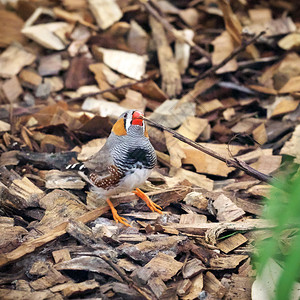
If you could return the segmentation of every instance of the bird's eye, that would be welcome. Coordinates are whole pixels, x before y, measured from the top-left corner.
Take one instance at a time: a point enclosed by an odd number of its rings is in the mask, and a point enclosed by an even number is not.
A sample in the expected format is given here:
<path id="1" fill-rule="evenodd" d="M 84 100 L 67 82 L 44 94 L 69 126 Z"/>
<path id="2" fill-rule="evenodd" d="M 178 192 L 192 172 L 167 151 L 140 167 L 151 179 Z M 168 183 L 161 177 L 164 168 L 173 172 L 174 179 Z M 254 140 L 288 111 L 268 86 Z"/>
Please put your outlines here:
<path id="1" fill-rule="evenodd" d="M 124 119 L 127 119 L 127 113 L 124 114 Z"/>

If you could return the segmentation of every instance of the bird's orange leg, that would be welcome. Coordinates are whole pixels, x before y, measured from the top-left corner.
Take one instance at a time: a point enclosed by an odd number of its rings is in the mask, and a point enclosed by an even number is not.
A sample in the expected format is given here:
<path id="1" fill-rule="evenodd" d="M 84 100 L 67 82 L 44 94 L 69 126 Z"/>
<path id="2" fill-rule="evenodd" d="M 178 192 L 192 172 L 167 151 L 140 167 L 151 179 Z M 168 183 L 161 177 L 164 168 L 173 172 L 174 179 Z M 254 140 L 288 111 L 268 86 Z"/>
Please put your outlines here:
<path id="1" fill-rule="evenodd" d="M 110 208 L 114 219 L 117 223 L 119 222 L 123 224 L 128 227 L 130 227 L 132 226 L 127 223 L 128 221 L 127 219 L 118 215 L 117 211 L 114 207 L 112 203 L 109 198 L 106 200 Z"/>
<path id="2" fill-rule="evenodd" d="M 162 214 L 162 208 L 151 200 L 147 195 L 138 188 L 136 188 L 136 190 L 132 192 L 142 199 L 153 212 L 155 211 L 161 214 Z"/>

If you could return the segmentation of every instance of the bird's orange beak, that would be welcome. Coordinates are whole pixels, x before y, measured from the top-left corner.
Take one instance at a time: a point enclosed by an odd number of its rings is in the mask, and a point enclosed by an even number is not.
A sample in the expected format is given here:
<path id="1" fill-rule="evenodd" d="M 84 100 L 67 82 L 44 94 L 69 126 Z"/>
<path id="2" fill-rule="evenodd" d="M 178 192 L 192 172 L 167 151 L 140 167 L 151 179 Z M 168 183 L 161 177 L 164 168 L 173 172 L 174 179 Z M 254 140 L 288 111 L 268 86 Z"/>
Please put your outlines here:
<path id="1" fill-rule="evenodd" d="M 136 125 L 143 126 L 143 114 L 141 112 L 137 111 L 135 111 L 132 116 L 132 125 Z"/>

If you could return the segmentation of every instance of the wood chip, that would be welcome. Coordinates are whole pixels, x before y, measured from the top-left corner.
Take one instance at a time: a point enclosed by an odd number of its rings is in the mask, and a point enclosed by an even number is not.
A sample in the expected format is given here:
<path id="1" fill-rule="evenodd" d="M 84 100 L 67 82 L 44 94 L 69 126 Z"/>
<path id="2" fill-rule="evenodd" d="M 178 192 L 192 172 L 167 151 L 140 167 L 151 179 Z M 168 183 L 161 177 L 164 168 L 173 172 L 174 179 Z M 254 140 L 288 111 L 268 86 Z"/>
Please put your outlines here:
<path id="1" fill-rule="evenodd" d="M 151 289 L 157 298 L 160 299 L 160 298 L 167 289 L 167 287 L 163 281 L 160 277 L 153 277 L 149 279 L 148 284 Z"/>
<path id="2" fill-rule="evenodd" d="M 77 295 L 75 296 L 78 297 L 78 295 L 84 294 L 90 292 L 91 292 L 96 289 L 99 289 L 100 285 L 94 278 L 93 280 L 89 280 L 78 283 L 76 283 L 66 284 L 62 290 L 61 291 L 64 297 L 72 297 L 73 295 Z"/>
<path id="3" fill-rule="evenodd" d="M 163 281 L 167 281 L 171 279 L 182 267 L 183 263 L 176 261 L 172 256 L 162 253 L 158 253 L 158 255 L 151 260 L 151 261 L 146 264 L 144 268 L 149 269 L 153 269 L 158 277 L 160 277 Z"/>
<path id="4" fill-rule="evenodd" d="M 189 171 L 185 169 L 181 168 L 176 171 L 176 172 L 170 180 L 167 179 L 167 183 L 171 185 L 174 180 L 177 183 L 183 180 L 187 180 L 192 184 L 198 187 L 200 187 L 210 191 L 213 190 L 213 184 L 214 186 L 213 180 L 210 179 L 204 175 L 195 173 L 196 172 Z"/>
<path id="5" fill-rule="evenodd" d="M 235 249 L 246 242 L 247 242 L 247 238 L 245 238 L 243 234 L 238 233 L 217 243 L 217 247 L 226 254 Z"/>
<path id="6" fill-rule="evenodd" d="M 20 291 L 8 289 L 0 289 L 0 298 L 5 299 L 21 299 L 28 298 L 28 297 L 32 300 L 36 300 L 45 299 L 50 297 L 55 297 L 55 294 L 50 292 L 49 290 L 29 292 L 27 291 Z"/>
<path id="7" fill-rule="evenodd" d="M 281 100 L 275 107 L 272 113 L 271 117 L 277 117 L 284 114 L 291 112 L 293 112 L 298 106 L 300 102 L 300 101 L 294 100 Z"/>
<path id="8" fill-rule="evenodd" d="M 192 281 L 192 283 L 189 289 L 187 294 L 183 296 L 182 297 L 183 300 L 187 300 L 194 299 L 198 297 L 203 288 L 203 273 L 200 273 L 200 274 L 194 277 Z"/>
<path id="9" fill-rule="evenodd" d="M 183 163 L 188 164 L 193 164 L 195 167 L 197 172 L 202 173 L 215 175 L 222 176 L 227 176 L 234 169 L 229 167 L 223 162 L 212 157 L 202 152 L 201 152 L 190 146 L 185 146 L 183 149 L 185 153 L 186 157 L 183 161 Z M 226 157 L 228 157 L 228 146 L 224 144 L 218 144 L 200 143 L 200 144 L 213 150 Z M 244 147 L 232 145 L 231 144 L 230 149 L 231 154 L 234 155 Z"/>
<path id="10" fill-rule="evenodd" d="M 279 93 L 285 94 L 288 93 L 299 92 L 300 90 L 300 85 L 299 87 L 300 80 L 300 76 L 296 76 L 291 78 L 290 78 L 286 84 L 279 90 Z"/>
<path id="11" fill-rule="evenodd" d="M 45 194 L 44 192 L 31 182 L 28 178 L 24 177 L 20 180 L 21 179 L 15 179 L 10 187 L 10 190 L 12 194 L 25 200 L 26 202 L 27 207 L 34 207 L 38 206 L 39 201 Z"/>
<path id="12" fill-rule="evenodd" d="M 123 14 L 115 0 L 88 0 L 89 5 L 90 9 L 94 16 L 97 22 L 98 26 L 102 29 L 106 29 L 120 19 L 121 19 Z"/>
<path id="13" fill-rule="evenodd" d="M 62 250 L 57 250 L 52 252 L 52 255 L 56 264 L 61 262 L 71 260 L 71 258 L 70 253 L 68 249 L 60 249 Z"/>
<path id="14" fill-rule="evenodd" d="M 192 192 L 188 194 L 187 194 L 183 201 L 184 201 L 186 204 L 191 205 L 201 210 L 207 210 L 208 203 L 208 199 L 202 194 L 204 193 L 196 192 Z"/>
<path id="15" fill-rule="evenodd" d="M 177 254 L 179 244 L 187 238 L 183 237 L 176 236 L 178 237 L 168 237 L 163 240 L 155 242 L 146 241 L 135 245 L 125 243 L 118 247 L 118 250 L 135 260 L 140 260 L 145 262 L 149 262 L 152 258 L 156 256 L 159 248 L 160 253 L 168 253 L 169 255 L 172 253 Z"/>
<path id="16" fill-rule="evenodd" d="M 44 173 L 45 179 L 45 187 L 49 189 L 63 188 L 66 189 L 77 189 L 81 190 L 85 185 L 86 183 L 82 180 L 80 176 L 73 172 L 63 172 L 56 170 L 51 170 Z"/>
<path id="17" fill-rule="evenodd" d="M 27 234 L 27 230 L 24 228 L 20 226 L 14 226 L 13 218 L 12 220 L 11 218 L 11 223 L 9 218 L 1 217 L 0 220 L 1 221 L 0 225 L 1 233 L 2 231 L 0 242 L 0 253 L 6 253 L 11 251 L 16 248 L 20 245 L 20 241 L 22 237 L 23 236 Z"/>
<path id="18" fill-rule="evenodd" d="M 62 67 L 62 62 L 61 55 L 59 54 L 52 54 L 50 55 L 44 56 L 40 58 L 40 60 L 38 70 L 39 74 L 42 76 L 56 75 L 61 71 Z"/>
<path id="19" fill-rule="evenodd" d="M 173 97 L 181 93 L 182 87 L 181 79 L 179 69 L 174 57 L 172 50 L 168 42 L 167 38 L 166 33 L 162 24 L 151 15 L 150 15 L 149 19 L 149 23 L 151 27 L 153 38 L 155 42 L 156 48 L 157 49 L 160 68 L 160 70 L 162 77 L 162 89 L 169 97 Z"/>
<path id="20" fill-rule="evenodd" d="M 182 214 L 180 217 L 180 224 L 189 224 L 206 223 L 207 221 L 207 217 L 204 215 L 202 215 L 191 213 L 187 214 Z"/>
<path id="21" fill-rule="evenodd" d="M 64 276 L 58 271 L 52 267 L 51 267 L 45 276 L 34 281 L 30 282 L 30 286 L 35 290 L 43 290 L 58 284 L 66 282 L 68 279 L 68 278 Z"/>
<path id="22" fill-rule="evenodd" d="M 234 14 L 230 5 L 231 4 L 224 0 L 219 0 L 218 3 L 222 11 L 226 29 L 230 35 L 232 39 L 237 45 L 241 45 L 242 41 L 242 26 L 236 14 Z M 249 54 L 255 59 L 259 57 L 259 55 L 258 51 L 254 45 L 252 44 L 246 48 L 247 53 Z"/>
<path id="23" fill-rule="evenodd" d="M 136 109 L 139 111 L 144 112 L 146 107 L 147 102 L 146 100 L 141 93 L 138 92 L 130 89 L 128 89 L 125 96 L 125 99 L 120 102 L 120 105 L 129 109 Z"/>
<path id="24" fill-rule="evenodd" d="M 165 131 L 164 134 L 165 134 L 166 144 L 168 151 L 170 155 L 170 165 L 176 168 L 180 168 L 182 164 L 182 159 L 186 158 L 186 156 L 182 148 L 181 149 L 181 144 L 179 140 L 173 137 L 174 136 L 170 133 Z"/>
<path id="25" fill-rule="evenodd" d="M 71 29 L 70 25 L 68 23 L 62 22 L 52 22 L 54 23 L 41 24 L 23 28 L 22 33 L 27 37 L 33 40 L 37 43 L 48 49 L 59 50 L 57 51 L 62 50 L 66 47 L 62 40 L 55 35 L 55 31 L 62 29 L 66 30 Z"/>
<path id="26" fill-rule="evenodd" d="M 197 114 L 198 116 L 202 116 L 219 109 L 223 108 L 223 106 L 221 102 L 217 99 L 215 99 L 207 102 L 203 102 L 199 105 L 197 107 Z"/>
<path id="27" fill-rule="evenodd" d="M 5 96 L 9 103 L 12 103 L 17 102 L 17 101 L 19 97 L 23 92 L 23 90 L 21 86 L 17 77 L 15 76 L 14 76 L 10 79 L 5 81 L 5 82 L 2 86 L 2 90 Z"/>
<path id="28" fill-rule="evenodd" d="M 183 276 L 184 279 L 193 277 L 203 271 L 207 270 L 207 268 L 201 260 L 196 258 L 194 258 L 190 260 L 184 265 L 182 272 Z"/>
<path id="29" fill-rule="evenodd" d="M 19 77 L 21 80 L 23 85 L 25 85 L 28 87 L 32 88 L 36 88 L 42 81 L 42 77 L 35 72 L 29 69 L 24 69 L 20 72 Z"/>
<path id="30" fill-rule="evenodd" d="M 29 65 L 36 59 L 35 55 L 27 51 L 21 46 L 16 44 L 11 44 L 5 51 L 1 53 L 0 58 L 0 76 L 5 78 L 9 78 L 13 76 L 18 74 L 23 67 Z"/>
<path id="31" fill-rule="evenodd" d="M 133 79 L 140 80 L 145 73 L 147 57 L 145 56 L 141 56 L 136 54 L 118 50 L 107 49 L 99 47 L 96 49 L 103 54 L 103 62 L 108 66 L 114 70 L 128 77 Z"/>
<path id="32" fill-rule="evenodd" d="M 105 261 L 98 257 L 90 256 L 85 256 L 83 255 L 77 258 L 76 258 L 56 264 L 55 267 L 58 270 L 83 270 L 107 275 L 112 277 L 118 280 L 118 281 L 122 281 L 120 277 Z"/>
<path id="33" fill-rule="evenodd" d="M 25 42 L 25 38 L 21 33 L 22 26 L 23 28 L 24 21 L 14 12 L 2 9 L 0 11 L 0 28 L 4 28 L 5 26 L 5 30 L 1 31 L 0 34 L 0 48 L 4 48 L 8 46 L 13 42 L 18 42 L 22 44 L 26 43 Z"/>
<path id="34" fill-rule="evenodd" d="M 250 165 L 253 167 L 253 168 L 265 174 L 270 174 L 275 171 L 279 168 L 281 164 L 282 158 L 280 155 L 262 155 L 258 160 L 258 161 Z"/>
<path id="35" fill-rule="evenodd" d="M 145 30 L 134 20 L 130 20 L 130 30 L 128 34 L 128 44 L 133 51 L 137 54 L 142 55 L 146 54 L 149 41 L 149 36 Z"/>
<path id="36" fill-rule="evenodd" d="M 262 123 L 262 124 L 255 128 L 252 133 L 253 133 L 253 137 L 255 141 L 259 143 L 261 145 L 265 144 L 268 140 L 267 134 L 265 126 L 266 125 Z"/>
<path id="37" fill-rule="evenodd" d="M 194 141 L 198 138 L 201 133 L 205 130 L 208 125 L 208 120 L 206 119 L 197 118 L 192 116 L 189 117 L 188 116 L 177 131 L 180 134 Z"/>
<path id="38" fill-rule="evenodd" d="M 179 100 L 166 100 L 163 104 L 158 107 L 149 118 L 150 119 L 163 125 L 167 127 L 174 128 L 178 127 L 180 125 L 185 121 L 187 117 L 196 115 L 195 114 L 195 104 L 193 103 L 180 103 Z"/>
<path id="39" fill-rule="evenodd" d="M 11 130 L 11 126 L 10 124 L 5 122 L 1 120 L 0 121 L 0 132 L 6 132 Z"/>
<path id="40" fill-rule="evenodd" d="M 282 38 L 278 43 L 278 46 L 285 50 L 297 50 L 300 46 L 300 37 L 299 33 L 295 32 L 296 33 L 291 33 Z"/>
<path id="41" fill-rule="evenodd" d="M 223 298 L 225 294 L 227 289 L 223 286 L 221 282 L 217 279 L 213 273 L 209 272 L 207 272 L 204 276 L 203 280 L 204 284 L 203 289 L 211 295 L 217 299 L 221 299 Z"/>
<path id="42" fill-rule="evenodd" d="M 221 269 L 232 269 L 236 267 L 244 260 L 248 258 L 248 256 L 246 255 L 228 255 L 226 256 L 214 257 L 210 259 L 210 265 L 212 268 Z"/>
<path id="43" fill-rule="evenodd" d="M 213 203 L 213 205 L 217 212 L 217 219 L 220 221 L 234 221 L 241 218 L 245 213 L 242 209 L 238 207 L 227 197 L 223 194 L 221 194 Z"/>
<path id="44" fill-rule="evenodd" d="M 83 214 L 88 211 L 85 205 L 78 200 L 75 196 L 70 193 L 66 191 L 60 190 L 54 190 L 41 199 L 39 203 L 46 211 L 44 216 L 41 221 L 37 224 L 35 228 L 41 232 L 47 232 L 51 229 L 60 224 L 72 218 L 77 218 Z"/>

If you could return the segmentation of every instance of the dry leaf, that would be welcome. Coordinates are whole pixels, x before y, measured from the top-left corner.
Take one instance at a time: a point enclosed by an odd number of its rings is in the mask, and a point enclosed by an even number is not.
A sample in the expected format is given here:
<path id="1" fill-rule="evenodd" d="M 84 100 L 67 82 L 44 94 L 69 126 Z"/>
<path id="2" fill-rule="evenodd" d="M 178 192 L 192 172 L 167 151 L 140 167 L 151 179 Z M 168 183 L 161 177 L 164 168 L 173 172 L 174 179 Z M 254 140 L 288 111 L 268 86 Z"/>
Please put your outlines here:
<path id="1" fill-rule="evenodd" d="M 300 90 L 300 76 L 296 76 L 289 79 L 287 83 L 279 90 L 279 93 L 288 93 L 299 92 Z"/>
<path id="2" fill-rule="evenodd" d="M 208 125 L 208 120 L 206 119 L 197 118 L 192 116 L 188 117 L 186 119 L 177 131 L 180 134 L 194 141 L 198 138 L 201 133 L 205 130 Z"/>
<path id="3" fill-rule="evenodd" d="M 293 133 L 292 138 L 288 141 L 287 141 L 281 150 L 280 153 L 281 154 L 289 155 L 295 157 L 294 162 L 298 164 L 300 164 L 300 146 L 299 148 L 300 142 L 300 125 L 297 125 Z"/>
<path id="4" fill-rule="evenodd" d="M 227 56 L 231 54 L 234 49 L 233 41 L 232 41 L 231 37 L 227 31 L 224 31 L 223 33 L 213 40 L 212 44 L 214 45 L 214 50 L 212 56 L 212 61 L 213 65 L 217 65 L 223 61 Z M 227 63 L 216 71 L 217 74 L 220 74 L 228 72 L 236 71 L 238 67 L 238 65 L 235 58 L 233 58 Z"/>
<path id="5" fill-rule="evenodd" d="M 282 99 L 284 100 L 280 100 L 278 104 L 275 107 L 272 113 L 271 117 L 278 117 L 278 116 L 292 112 L 296 110 L 300 102 L 300 101 L 294 100 Z"/>
<path id="6" fill-rule="evenodd" d="M 180 141 L 178 139 L 174 138 L 172 134 L 166 131 L 164 132 L 166 140 L 166 144 L 168 151 L 170 155 L 170 163 L 173 167 L 178 168 L 180 168 L 182 164 L 182 159 L 186 157 L 184 152 L 181 147 Z"/>
<path id="7" fill-rule="evenodd" d="M 236 45 L 241 45 L 242 41 L 241 32 L 242 34 L 242 27 L 240 22 L 236 15 L 233 12 L 228 1 L 224 0 L 218 0 L 218 3 L 223 13 L 223 17 L 225 22 L 225 26 L 228 33 L 229 33 Z M 258 51 L 254 45 L 251 45 L 246 48 L 246 50 L 254 59 L 259 57 L 259 55 Z"/>

